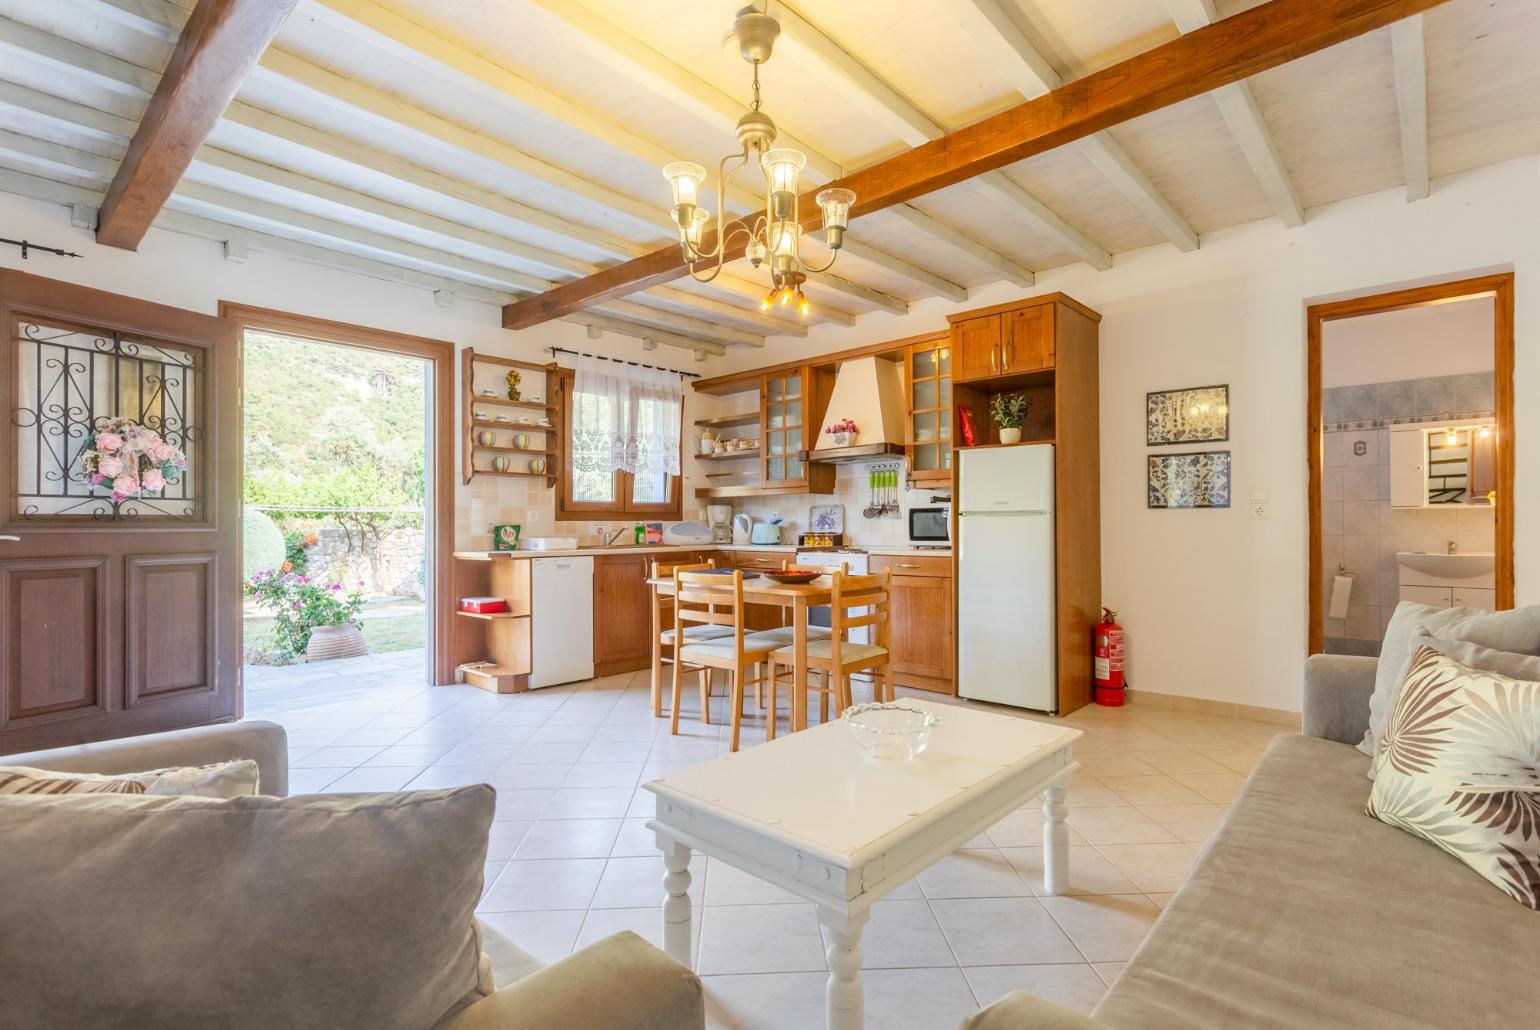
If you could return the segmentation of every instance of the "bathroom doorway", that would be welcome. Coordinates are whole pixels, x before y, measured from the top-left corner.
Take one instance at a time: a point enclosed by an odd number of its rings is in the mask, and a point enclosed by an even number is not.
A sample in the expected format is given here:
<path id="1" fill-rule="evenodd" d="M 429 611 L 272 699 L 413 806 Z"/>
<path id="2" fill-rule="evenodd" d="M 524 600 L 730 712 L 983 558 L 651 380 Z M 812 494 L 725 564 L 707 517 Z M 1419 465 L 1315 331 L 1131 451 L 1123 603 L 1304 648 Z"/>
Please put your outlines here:
<path id="1" fill-rule="evenodd" d="M 1513 606 L 1513 275 L 1500 274 L 1313 305 L 1307 310 L 1310 555 L 1309 582 L 1309 651 L 1377 656 L 1391 614 L 1402 599 L 1444 607 L 1508 608 Z"/>

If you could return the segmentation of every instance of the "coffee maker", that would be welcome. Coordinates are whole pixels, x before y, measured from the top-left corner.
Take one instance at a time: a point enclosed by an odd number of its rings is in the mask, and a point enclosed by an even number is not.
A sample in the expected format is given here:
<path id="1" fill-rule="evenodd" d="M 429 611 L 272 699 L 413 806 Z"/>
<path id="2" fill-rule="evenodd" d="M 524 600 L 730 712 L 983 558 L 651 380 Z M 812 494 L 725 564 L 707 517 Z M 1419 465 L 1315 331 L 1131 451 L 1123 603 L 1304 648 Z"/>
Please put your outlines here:
<path id="1" fill-rule="evenodd" d="M 713 544 L 729 544 L 733 542 L 732 522 L 733 510 L 730 505 L 722 504 L 706 505 L 707 522 L 711 532 L 711 540 Z"/>

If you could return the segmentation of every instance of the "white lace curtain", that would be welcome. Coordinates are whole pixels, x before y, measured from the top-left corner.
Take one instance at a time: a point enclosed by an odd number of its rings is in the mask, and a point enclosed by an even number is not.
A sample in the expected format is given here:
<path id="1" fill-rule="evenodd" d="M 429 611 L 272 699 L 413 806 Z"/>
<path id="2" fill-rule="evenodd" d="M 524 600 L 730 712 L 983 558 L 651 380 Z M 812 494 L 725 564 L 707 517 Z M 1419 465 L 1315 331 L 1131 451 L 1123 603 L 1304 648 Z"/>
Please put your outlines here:
<path id="1" fill-rule="evenodd" d="M 681 377 L 674 372 L 579 355 L 576 366 L 572 431 L 573 464 L 578 474 L 625 471 L 641 477 L 680 474 L 680 433 L 683 391 Z"/>

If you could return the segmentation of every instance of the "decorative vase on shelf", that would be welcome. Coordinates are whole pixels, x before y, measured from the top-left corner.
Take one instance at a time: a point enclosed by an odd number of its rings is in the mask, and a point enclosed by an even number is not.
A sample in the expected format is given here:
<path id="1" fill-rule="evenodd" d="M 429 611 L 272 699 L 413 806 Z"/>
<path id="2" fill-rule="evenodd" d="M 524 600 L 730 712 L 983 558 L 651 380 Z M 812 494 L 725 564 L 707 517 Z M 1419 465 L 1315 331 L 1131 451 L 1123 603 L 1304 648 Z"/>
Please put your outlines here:
<path id="1" fill-rule="evenodd" d="M 1000 440 L 1002 444 L 1010 445 L 1020 443 L 1022 431 L 1020 427 L 1010 428 L 1006 428 L 1002 427 L 999 431 Z"/>
<path id="2" fill-rule="evenodd" d="M 368 651 L 366 642 L 357 624 L 350 622 L 337 625 L 319 626 L 312 629 L 305 659 L 309 662 L 363 656 Z"/>
<path id="3" fill-rule="evenodd" d="M 835 447 L 840 448 L 851 446 L 854 444 L 854 438 L 855 434 L 844 432 L 836 432 L 832 434 L 833 443 Z"/>

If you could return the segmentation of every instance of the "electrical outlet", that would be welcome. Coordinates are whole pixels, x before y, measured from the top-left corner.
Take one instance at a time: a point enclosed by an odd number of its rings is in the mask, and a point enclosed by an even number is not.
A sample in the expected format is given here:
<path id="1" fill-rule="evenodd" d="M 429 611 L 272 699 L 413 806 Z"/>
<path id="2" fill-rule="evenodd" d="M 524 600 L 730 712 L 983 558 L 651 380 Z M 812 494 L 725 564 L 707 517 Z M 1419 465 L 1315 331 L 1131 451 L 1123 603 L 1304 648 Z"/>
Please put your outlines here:
<path id="1" fill-rule="evenodd" d="M 1266 520 L 1270 518 L 1270 503 L 1264 500 L 1262 501 L 1255 501 L 1250 504 L 1250 517 L 1254 520 Z"/>

